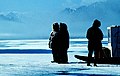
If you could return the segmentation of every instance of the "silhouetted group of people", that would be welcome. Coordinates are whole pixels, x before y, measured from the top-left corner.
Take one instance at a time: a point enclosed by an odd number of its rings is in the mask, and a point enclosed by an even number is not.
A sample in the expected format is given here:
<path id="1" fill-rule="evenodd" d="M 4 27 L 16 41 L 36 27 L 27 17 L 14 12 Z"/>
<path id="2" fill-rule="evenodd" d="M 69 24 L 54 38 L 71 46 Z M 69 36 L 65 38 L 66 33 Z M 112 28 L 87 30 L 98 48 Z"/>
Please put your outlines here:
<path id="1" fill-rule="evenodd" d="M 67 29 L 67 25 L 64 23 L 60 23 L 60 26 L 58 23 L 54 23 L 52 26 L 52 30 L 53 29 L 50 35 L 49 42 L 49 48 L 53 49 L 52 50 L 53 57 L 53 61 L 50 62 L 63 63 L 68 63 L 68 58 L 67 51 L 69 47 L 69 34 Z"/>
<path id="2" fill-rule="evenodd" d="M 49 42 L 49 48 L 53 49 L 52 50 L 53 57 L 53 61 L 51 62 L 63 63 L 67 63 L 68 61 L 67 51 L 69 47 L 69 34 L 67 29 L 67 25 L 64 23 L 60 23 L 60 26 L 58 23 L 54 23 L 53 26 L 53 30 L 50 35 Z M 101 22 L 100 21 L 96 19 L 97 20 L 94 20 L 93 24 L 87 31 L 86 37 L 88 40 L 88 55 L 87 66 L 92 66 L 90 65 L 91 61 L 93 52 L 94 54 L 94 66 L 97 66 L 96 63 L 97 58 L 99 58 L 103 55 L 101 55 L 102 49 L 102 42 L 101 42 L 103 38 L 103 34 L 100 28 L 99 27 L 101 26 Z"/>

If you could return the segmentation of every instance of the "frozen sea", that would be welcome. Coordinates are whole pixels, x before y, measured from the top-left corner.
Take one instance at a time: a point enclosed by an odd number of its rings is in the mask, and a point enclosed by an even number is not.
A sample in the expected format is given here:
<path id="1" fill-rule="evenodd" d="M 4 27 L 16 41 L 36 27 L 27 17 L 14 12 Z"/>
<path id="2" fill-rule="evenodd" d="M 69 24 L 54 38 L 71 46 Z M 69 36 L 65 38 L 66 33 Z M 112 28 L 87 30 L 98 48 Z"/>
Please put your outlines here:
<path id="1" fill-rule="evenodd" d="M 74 55 L 80 55 L 87 56 L 88 51 L 87 50 L 87 39 L 85 38 L 80 38 L 76 39 L 70 39 L 70 47 L 68 50 L 68 54 L 69 64 L 63 64 L 51 63 L 52 59 L 51 49 L 48 48 L 48 39 L 32 40 L 0 40 L 0 76 L 90 76 L 94 75 L 99 76 L 115 76 L 120 75 L 120 65 L 110 64 L 98 64 L 98 66 L 96 67 L 92 66 L 88 66 L 82 61 L 75 58 Z M 103 46 L 108 46 L 107 39 L 108 38 L 104 38 L 103 42 Z"/>

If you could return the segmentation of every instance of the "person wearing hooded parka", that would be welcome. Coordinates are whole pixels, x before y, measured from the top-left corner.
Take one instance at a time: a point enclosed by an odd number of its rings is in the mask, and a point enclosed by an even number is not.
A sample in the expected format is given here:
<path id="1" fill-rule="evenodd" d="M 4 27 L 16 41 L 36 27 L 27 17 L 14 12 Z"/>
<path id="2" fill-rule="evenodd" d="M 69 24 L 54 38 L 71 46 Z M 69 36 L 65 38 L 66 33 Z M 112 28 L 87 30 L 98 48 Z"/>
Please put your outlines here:
<path id="1" fill-rule="evenodd" d="M 103 38 L 103 34 L 100 28 L 99 27 L 101 26 L 101 22 L 99 20 L 95 19 L 93 23 L 92 27 L 90 27 L 87 31 L 87 35 L 86 36 L 88 40 L 88 58 L 87 65 L 90 66 L 91 58 L 92 58 L 92 54 L 94 51 L 94 60 L 95 58 L 94 62 L 94 66 L 97 66 L 96 63 L 97 58 L 100 58 L 101 54 L 100 56 L 100 52 L 102 52 L 102 42 L 101 42 Z"/>
<path id="2" fill-rule="evenodd" d="M 50 35 L 49 42 L 49 48 L 52 49 L 53 59 L 54 60 L 50 62 L 57 62 L 58 64 L 59 60 L 59 55 L 58 57 L 59 53 L 58 55 L 59 51 L 59 40 L 58 36 L 59 30 L 59 24 L 58 23 L 54 23 L 52 27 L 53 27 L 53 30 Z"/>
<path id="3" fill-rule="evenodd" d="M 68 63 L 68 58 L 67 51 L 69 47 L 69 33 L 67 27 L 68 26 L 64 23 L 60 23 L 60 27 L 59 36 L 59 46 L 60 48 L 59 53 L 60 59 L 60 63 Z"/>

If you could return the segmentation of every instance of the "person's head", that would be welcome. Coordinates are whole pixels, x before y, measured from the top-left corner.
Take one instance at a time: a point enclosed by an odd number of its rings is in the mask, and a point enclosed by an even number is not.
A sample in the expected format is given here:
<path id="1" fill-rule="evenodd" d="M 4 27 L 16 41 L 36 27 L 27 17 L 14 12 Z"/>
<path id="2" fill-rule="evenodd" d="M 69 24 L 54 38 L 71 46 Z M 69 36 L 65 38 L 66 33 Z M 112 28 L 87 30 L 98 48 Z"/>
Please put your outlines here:
<path id="1" fill-rule="evenodd" d="M 101 26 L 101 22 L 99 20 L 95 19 L 93 23 L 93 27 L 100 27 Z"/>
<path id="2" fill-rule="evenodd" d="M 59 31 L 59 24 L 58 23 L 54 23 L 53 26 L 53 30 L 55 31 Z"/>
<path id="3" fill-rule="evenodd" d="M 64 30 L 63 31 L 67 30 L 67 25 L 64 23 L 60 23 L 60 30 Z"/>

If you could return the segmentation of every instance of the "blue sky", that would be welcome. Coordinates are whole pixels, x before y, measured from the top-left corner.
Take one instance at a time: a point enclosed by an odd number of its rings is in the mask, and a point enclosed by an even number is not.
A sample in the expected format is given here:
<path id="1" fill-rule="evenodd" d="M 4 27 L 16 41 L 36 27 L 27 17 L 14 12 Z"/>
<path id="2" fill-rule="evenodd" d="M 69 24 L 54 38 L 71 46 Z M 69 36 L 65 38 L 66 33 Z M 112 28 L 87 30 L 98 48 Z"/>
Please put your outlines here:
<path id="1" fill-rule="evenodd" d="M 102 1 L 106 1 L 104 0 L 48 0 L 50 1 L 44 0 L 0 0 L 0 7 L 1 5 L 0 10 L 8 10 L 6 11 L 11 10 L 16 10 L 20 11 L 19 10 L 21 11 L 24 10 L 22 11 L 26 10 L 24 11 L 29 10 L 33 9 L 31 10 L 35 9 L 34 10 L 39 8 L 40 10 L 45 9 L 43 10 L 47 9 L 46 10 L 56 9 L 60 8 L 58 9 L 65 7 L 77 7 L 81 5 L 88 5 L 92 3 Z"/>
<path id="2" fill-rule="evenodd" d="M 3 39 L 7 37 L 8 38 L 23 38 L 21 37 L 30 38 L 39 38 L 47 36 L 50 36 L 48 35 L 51 30 L 51 27 L 52 23 L 58 21 L 56 18 L 57 14 L 66 8 L 73 8 L 71 9 L 77 8 L 84 5 L 87 6 L 93 3 L 98 2 L 105 1 L 107 0 L 0 0 L 0 36 L 1 36 L 0 38 L 4 38 Z M 43 31 L 46 30 L 46 32 Z"/>

